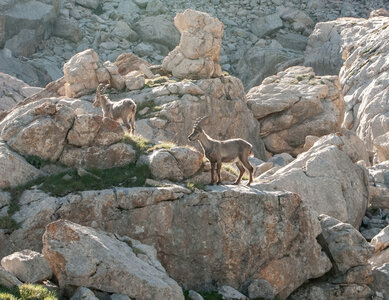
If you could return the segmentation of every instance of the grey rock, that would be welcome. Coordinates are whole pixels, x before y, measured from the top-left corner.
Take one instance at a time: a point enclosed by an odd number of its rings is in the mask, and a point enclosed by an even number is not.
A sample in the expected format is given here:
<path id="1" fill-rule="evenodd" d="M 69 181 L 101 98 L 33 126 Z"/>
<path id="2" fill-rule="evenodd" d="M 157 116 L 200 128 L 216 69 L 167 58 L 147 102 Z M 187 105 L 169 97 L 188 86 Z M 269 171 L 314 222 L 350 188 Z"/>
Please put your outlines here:
<path id="1" fill-rule="evenodd" d="M 85 287 L 78 287 L 74 294 L 73 295 L 70 299 L 71 300 L 98 300 L 98 299 L 91 290 Z"/>
<path id="2" fill-rule="evenodd" d="M 0 266 L 0 284 L 6 287 L 11 288 L 15 287 L 16 286 L 22 285 L 23 283 L 17 279 L 14 275 L 5 270 L 4 268 Z"/>
<path id="3" fill-rule="evenodd" d="M 1 264 L 4 269 L 13 274 L 20 280 L 27 283 L 36 283 L 52 277 L 52 272 L 49 266 L 47 261 L 43 255 L 37 252 L 27 249 L 17 252 L 12 254 L 1 259 Z"/>
<path id="4" fill-rule="evenodd" d="M 54 27 L 54 31 L 53 33 L 54 35 L 71 41 L 76 43 L 82 40 L 83 35 L 77 22 L 68 18 L 62 17 L 62 16 L 58 18 L 57 19 Z"/>
<path id="5" fill-rule="evenodd" d="M 269 299 L 274 299 L 274 295 L 272 286 L 270 285 L 268 281 L 264 280 L 255 280 L 249 285 L 248 290 L 248 294 L 249 298 L 254 298 Z"/>
<path id="6" fill-rule="evenodd" d="M 281 19 L 278 14 L 273 14 L 254 19 L 254 20 L 251 27 L 252 32 L 259 38 L 263 37 L 264 36 L 269 35 L 275 32 L 281 28 L 283 27 L 283 23 Z"/>
<path id="7" fill-rule="evenodd" d="M 328 248 L 334 261 L 336 269 L 340 272 L 344 272 L 353 267 L 367 264 L 369 259 L 372 255 L 374 250 L 373 248 L 354 227 L 349 224 L 341 222 L 334 218 L 324 215 L 319 215 L 320 222 L 323 232 L 322 232 L 326 245 Z"/>
<path id="8" fill-rule="evenodd" d="M 223 299 L 230 300 L 248 300 L 248 298 L 244 295 L 235 289 L 230 286 L 222 286 L 222 287 L 218 289 L 218 293 L 222 295 Z"/>
<path id="9" fill-rule="evenodd" d="M 313 209 L 320 213 L 326 214 L 353 225 L 355 228 L 359 228 L 366 211 L 368 202 L 368 177 L 366 169 L 358 165 L 354 164 L 349 155 L 347 149 L 354 149 L 348 145 L 353 142 L 345 135 L 330 134 L 321 138 L 310 150 L 299 155 L 299 157 L 292 162 L 278 170 L 273 174 L 264 178 L 253 186 L 259 189 L 274 190 L 280 189 L 287 190 L 298 194 Z M 344 150 L 339 150 L 339 147 Z"/>
<path id="10" fill-rule="evenodd" d="M 0 188 L 14 187 L 36 178 L 42 175 L 40 171 L 31 165 L 20 155 L 13 151 L 4 143 L 0 142 Z"/>
<path id="11" fill-rule="evenodd" d="M 169 52 L 171 50 L 178 45 L 180 37 L 178 30 L 174 27 L 173 20 L 169 15 L 160 15 L 153 17 L 145 17 L 140 20 L 136 25 L 136 30 L 138 34 L 144 42 L 151 43 L 157 43 L 166 46 Z M 167 55 L 167 53 L 163 53 L 163 55 Z"/>
<path id="12" fill-rule="evenodd" d="M 372 270 L 373 277 L 374 279 L 372 285 L 374 290 L 381 292 L 387 297 L 389 297 L 389 288 L 388 284 L 389 280 L 389 263 L 386 263 L 379 267 L 374 267 Z"/>
<path id="13" fill-rule="evenodd" d="M 35 51 L 35 48 L 37 43 L 36 38 L 36 34 L 35 30 L 27 29 L 22 29 L 18 34 L 13 36 L 11 39 L 7 40 L 4 46 L 4 47 L 8 49 L 12 52 L 13 56 L 19 57 L 20 56 L 28 57 L 32 55 Z"/>
<path id="14" fill-rule="evenodd" d="M 190 290 L 188 294 L 189 298 L 192 300 L 204 300 L 204 298 L 198 293 L 196 291 Z"/>
<path id="15" fill-rule="evenodd" d="M 86 227 L 65 220 L 61 220 L 49 224 L 43 237 L 43 252 L 59 282 L 60 288 L 69 285 L 76 285 L 94 288 L 107 292 L 123 294 L 133 298 L 150 299 L 175 299 L 184 300 L 182 291 L 178 284 L 165 273 L 144 262 L 136 256 L 132 247 L 124 242 L 119 241 L 115 236 Z M 93 257 L 89 256 L 90 250 L 94 253 Z M 78 274 L 75 278 L 73 274 Z"/>

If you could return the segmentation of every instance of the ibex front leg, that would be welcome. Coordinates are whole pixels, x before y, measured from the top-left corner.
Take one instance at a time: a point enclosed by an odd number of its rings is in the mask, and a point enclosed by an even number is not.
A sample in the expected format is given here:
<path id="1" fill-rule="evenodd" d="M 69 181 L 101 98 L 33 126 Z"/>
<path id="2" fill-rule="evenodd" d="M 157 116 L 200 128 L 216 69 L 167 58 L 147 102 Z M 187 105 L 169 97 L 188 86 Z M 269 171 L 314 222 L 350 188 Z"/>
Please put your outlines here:
<path id="1" fill-rule="evenodd" d="M 217 184 L 220 185 L 218 184 L 222 184 L 221 171 L 222 162 L 220 161 L 221 162 L 217 162 L 217 170 L 218 180 Z"/>

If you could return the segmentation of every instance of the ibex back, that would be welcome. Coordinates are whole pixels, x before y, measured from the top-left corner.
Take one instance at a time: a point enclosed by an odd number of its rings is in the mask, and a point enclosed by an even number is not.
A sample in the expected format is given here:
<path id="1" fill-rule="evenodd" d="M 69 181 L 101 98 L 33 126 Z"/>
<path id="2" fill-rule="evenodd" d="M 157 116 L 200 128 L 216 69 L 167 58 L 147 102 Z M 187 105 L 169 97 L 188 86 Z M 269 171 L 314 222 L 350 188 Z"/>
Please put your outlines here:
<path id="1" fill-rule="evenodd" d="M 211 164 L 211 183 L 215 185 L 214 174 L 215 167 L 217 166 L 217 173 L 218 179 L 217 184 L 221 184 L 222 179 L 220 173 L 223 162 L 228 163 L 235 162 L 240 172 L 240 173 L 234 184 L 239 184 L 246 168 L 249 172 L 250 176 L 249 182 L 246 185 L 250 185 L 252 181 L 253 168 L 248 159 L 249 156 L 253 154 L 252 149 L 252 145 L 243 139 L 231 139 L 222 141 L 213 139 L 204 132 L 200 123 L 208 117 L 203 117 L 198 119 L 197 119 L 193 127 L 193 131 L 188 137 L 189 141 L 194 141 L 198 140 L 204 151 L 205 155 Z"/>

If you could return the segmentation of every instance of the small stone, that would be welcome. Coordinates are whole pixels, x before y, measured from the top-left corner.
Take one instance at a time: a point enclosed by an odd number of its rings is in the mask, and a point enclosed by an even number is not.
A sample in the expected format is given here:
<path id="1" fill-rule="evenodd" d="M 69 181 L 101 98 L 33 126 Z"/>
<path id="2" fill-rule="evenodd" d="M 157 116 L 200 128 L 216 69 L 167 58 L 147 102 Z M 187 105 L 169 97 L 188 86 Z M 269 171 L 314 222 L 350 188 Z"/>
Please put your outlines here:
<path id="1" fill-rule="evenodd" d="M 204 300 L 204 298 L 198 293 L 196 291 L 190 290 L 188 294 L 189 298 L 192 300 Z"/>
<path id="2" fill-rule="evenodd" d="M 217 292 L 223 296 L 223 299 L 230 300 L 248 300 L 248 298 L 244 295 L 235 289 L 229 286 L 222 286 Z"/>

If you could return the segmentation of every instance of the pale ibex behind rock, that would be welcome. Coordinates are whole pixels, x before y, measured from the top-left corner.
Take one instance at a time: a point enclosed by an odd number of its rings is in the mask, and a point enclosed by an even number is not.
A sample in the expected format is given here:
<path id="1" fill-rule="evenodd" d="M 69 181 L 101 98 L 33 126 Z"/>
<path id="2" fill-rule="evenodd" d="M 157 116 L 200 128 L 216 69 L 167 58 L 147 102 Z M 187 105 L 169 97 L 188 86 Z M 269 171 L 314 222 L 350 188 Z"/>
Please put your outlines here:
<path id="1" fill-rule="evenodd" d="M 135 128 L 134 126 L 136 110 L 136 106 L 135 102 L 131 99 L 127 98 L 116 102 L 111 102 L 110 100 L 104 93 L 108 86 L 101 83 L 97 88 L 94 103 L 93 102 L 94 107 L 101 107 L 103 112 L 103 117 L 107 117 L 112 119 L 117 120 L 121 119 L 129 131 L 133 134 L 135 133 Z"/>
<path id="2" fill-rule="evenodd" d="M 213 139 L 204 132 L 200 123 L 208 117 L 201 117 L 203 118 L 198 118 L 193 126 L 193 131 L 188 137 L 189 141 L 194 141 L 198 140 L 204 151 L 205 155 L 211 164 L 211 184 L 215 184 L 214 175 L 214 170 L 217 163 L 217 173 L 218 179 L 217 184 L 221 184 L 221 174 L 220 174 L 222 163 L 230 163 L 235 162 L 240 172 L 240 173 L 234 184 L 239 184 L 246 168 L 249 172 L 250 176 L 249 182 L 247 183 L 248 187 L 252 181 L 253 168 L 248 159 L 249 156 L 253 155 L 252 149 L 252 145 L 243 139 L 231 139 L 222 141 Z"/>

